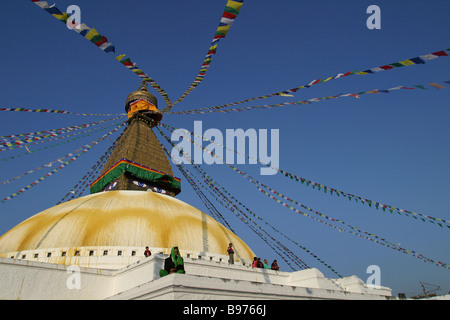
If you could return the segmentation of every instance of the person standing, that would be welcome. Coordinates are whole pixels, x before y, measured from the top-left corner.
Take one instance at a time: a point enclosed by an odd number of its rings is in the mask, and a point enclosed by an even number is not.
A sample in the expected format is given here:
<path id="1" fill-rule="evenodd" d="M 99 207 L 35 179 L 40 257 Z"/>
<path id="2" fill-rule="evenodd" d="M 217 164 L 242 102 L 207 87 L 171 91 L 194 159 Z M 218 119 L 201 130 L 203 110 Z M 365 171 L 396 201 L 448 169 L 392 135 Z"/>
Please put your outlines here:
<path id="1" fill-rule="evenodd" d="M 148 246 L 146 246 L 146 249 L 144 253 L 145 257 L 150 257 L 151 255 L 151 251 L 150 251 Z"/>
<path id="2" fill-rule="evenodd" d="M 227 251 L 229 255 L 229 259 L 228 263 L 230 264 L 234 264 L 234 251 L 232 247 L 232 243 L 229 243 L 229 248 L 228 246 Z"/>

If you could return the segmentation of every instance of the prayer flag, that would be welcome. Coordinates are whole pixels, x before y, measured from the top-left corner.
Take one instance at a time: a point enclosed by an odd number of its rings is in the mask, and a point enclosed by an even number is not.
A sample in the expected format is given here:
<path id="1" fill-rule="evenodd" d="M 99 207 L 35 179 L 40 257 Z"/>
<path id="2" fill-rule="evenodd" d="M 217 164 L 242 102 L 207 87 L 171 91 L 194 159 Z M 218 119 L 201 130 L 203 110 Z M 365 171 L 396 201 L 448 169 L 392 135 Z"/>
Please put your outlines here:
<path id="1" fill-rule="evenodd" d="M 448 56 L 448 55 L 443 49 L 442 51 L 434 52 L 433 55 L 440 56 Z"/>
<path id="2" fill-rule="evenodd" d="M 390 64 L 391 66 L 398 67 L 403 67 L 404 65 L 399 62 L 395 62 L 395 63 Z"/>
<path id="3" fill-rule="evenodd" d="M 227 7 L 231 7 L 232 8 L 238 12 L 239 12 L 241 8 L 243 5 L 243 1 L 237 1 L 229 0 L 226 5 Z"/>
<path id="4" fill-rule="evenodd" d="M 438 58 L 438 56 L 433 54 L 428 54 L 420 56 L 420 58 L 427 61 L 432 60 Z"/>
<path id="5" fill-rule="evenodd" d="M 429 85 L 430 85 L 436 88 L 436 89 L 440 89 L 445 88 L 445 87 L 436 83 L 429 83 Z"/>
<path id="6" fill-rule="evenodd" d="M 94 29 L 96 28 L 92 28 L 86 35 L 85 38 L 89 40 L 91 40 L 96 36 L 100 36 L 100 34 Z"/>
<path id="7" fill-rule="evenodd" d="M 399 62 L 405 66 L 407 66 L 414 65 L 415 63 L 409 59 L 402 61 Z"/>
<path id="8" fill-rule="evenodd" d="M 414 62 L 416 64 L 425 64 L 425 63 L 420 57 L 416 57 L 414 58 L 408 59 Z"/>

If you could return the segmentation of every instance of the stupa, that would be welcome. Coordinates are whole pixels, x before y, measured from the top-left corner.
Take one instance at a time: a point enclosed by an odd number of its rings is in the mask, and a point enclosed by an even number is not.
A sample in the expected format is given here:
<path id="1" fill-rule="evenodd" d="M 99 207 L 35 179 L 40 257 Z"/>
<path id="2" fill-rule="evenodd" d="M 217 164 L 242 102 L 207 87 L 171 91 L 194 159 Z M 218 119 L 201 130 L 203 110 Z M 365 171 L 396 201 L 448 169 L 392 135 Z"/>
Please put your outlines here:
<path id="1" fill-rule="evenodd" d="M 288 272 L 251 268 L 251 262 L 255 254 L 239 237 L 210 216 L 175 197 L 181 190 L 181 180 L 174 176 L 170 163 L 152 129 L 162 118 L 162 114 L 158 109 L 156 97 L 149 93 L 145 82 L 126 98 L 125 109 L 128 115 L 128 124 L 97 179 L 90 186 L 91 194 L 55 206 L 30 217 L 0 237 L 0 299 L 362 299 L 391 299 L 391 290 L 385 287 L 371 288 L 355 276 L 337 279 L 328 279 L 317 269 Z M 186 274 L 172 274 L 161 278 L 158 273 L 173 246 L 178 247 L 185 261 Z M 235 251 L 235 263 L 230 265 L 226 249 L 231 241 Z M 152 253 L 151 257 L 145 257 L 144 252 L 147 245 Z"/>
<path id="2" fill-rule="evenodd" d="M 185 256 L 204 254 L 226 258 L 228 243 L 233 242 L 239 260 L 250 263 L 254 255 L 250 248 L 232 232 L 208 215 L 182 201 L 174 198 L 181 190 L 181 180 L 175 177 L 170 163 L 152 129 L 162 118 L 162 114 L 157 108 L 157 98 L 149 92 L 144 81 L 138 89 L 127 96 L 125 110 L 128 115 L 128 124 L 97 179 L 90 186 L 91 194 L 50 208 L 29 218 L 9 231 L 0 238 L 0 256 L 9 258 L 97 268 L 119 269 L 140 259 L 147 245 L 152 252 L 169 253 L 172 246 L 177 246 Z"/>

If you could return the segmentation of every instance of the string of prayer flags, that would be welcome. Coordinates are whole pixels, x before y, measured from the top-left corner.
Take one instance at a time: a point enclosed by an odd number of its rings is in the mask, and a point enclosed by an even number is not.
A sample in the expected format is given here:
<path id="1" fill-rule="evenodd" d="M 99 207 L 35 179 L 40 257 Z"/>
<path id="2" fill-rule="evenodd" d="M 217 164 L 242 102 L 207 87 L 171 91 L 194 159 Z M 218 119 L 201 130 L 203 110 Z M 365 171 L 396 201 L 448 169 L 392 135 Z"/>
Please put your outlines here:
<path id="1" fill-rule="evenodd" d="M 318 261 L 322 264 L 340 277 L 341 277 L 341 275 L 335 271 L 335 269 L 320 258 L 311 251 L 305 247 L 299 244 L 298 243 L 281 232 L 266 221 L 257 215 L 240 202 L 232 195 L 225 189 L 221 187 L 223 191 L 235 201 L 236 201 L 241 205 L 253 216 L 259 221 L 261 221 L 265 224 L 284 237 L 312 256 Z M 213 180 L 210 176 L 205 173 L 201 168 L 197 166 L 199 170 L 200 170 L 204 173 L 201 174 L 205 177 L 205 181 L 209 184 L 210 184 L 215 188 L 217 188 L 217 182 Z"/>
<path id="2" fill-rule="evenodd" d="M 289 106 L 301 105 L 305 105 L 320 101 L 338 98 L 347 97 L 353 97 L 359 99 L 361 94 L 370 94 L 389 93 L 396 90 L 401 90 L 428 89 L 427 86 L 437 89 L 442 89 L 446 88 L 446 87 L 437 83 L 431 83 L 425 84 L 415 85 L 411 87 L 403 86 L 397 86 L 392 88 L 386 89 L 375 89 L 367 91 L 352 93 L 341 94 L 330 96 L 315 98 L 294 102 L 288 102 L 276 104 L 271 104 L 256 106 L 243 107 L 239 108 L 235 108 L 223 110 L 217 107 L 213 107 L 190 110 L 175 112 L 168 112 L 171 114 L 205 114 L 217 112 L 225 113 L 236 112 L 240 112 L 250 110 L 265 108 L 269 109 L 270 108 Z M 450 83 L 450 81 L 443 81 L 446 83 Z"/>
<path id="3" fill-rule="evenodd" d="M 425 262 L 430 263 L 443 268 L 450 269 L 450 265 L 439 261 L 428 258 L 418 252 L 400 247 L 400 245 L 394 244 L 381 237 L 377 236 L 372 233 L 362 231 L 360 228 L 349 225 L 342 221 L 343 220 L 333 218 L 305 206 L 296 201 L 285 196 L 273 189 L 266 186 L 247 174 L 244 173 L 235 167 L 229 164 L 226 164 L 231 168 L 242 175 L 248 180 L 257 186 L 258 190 L 277 202 L 281 205 L 300 214 L 304 215 L 335 229 L 341 232 L 346 232 L 362 238 L 409 255 L 411 255 Z M 303 212 L 282 200 L 276 198 L 273 194 L 274 194 L 286 200 L 310 211 L 323 218 L 336 222 L 336 221 L 350 228 L 351 230 L 338 227 L 328 222 L 321 220 L 321 219 Z M 214 156 L 211 152 L 202 146 L 200 146 L 193 141 L 190 142 L 200 147 Z M 169 143 L 171 143 L 168 137 L 164 135 L 161 130 L 157 128 Z M 271 192 L 270 193 L 262 189 L 264 188 Z M 217 185 L 213 187 L 217 190 Z"/>
<path id="4" fill-rule="evenodd" d="M 363 235 L 357 231 L 360 230 L 353 231 L 342 228 L 337 227 L 329 223 L 307 214 L 276 198 L 272 195 L 262 189 L 258 187 L 258 190 L 277 202 L 283 206 L 298 213 L 311 218 L 337 230 L 340 232 L 344 232 L 355 235 L 362 238 L 384 246 L 400 252 L 406 254 L 411 255 L 418 258 L 424 262 L 427 262 L 443 268 L 450 269 L 450 265 L 447 265 L 446 263 L 428 258 L 421 254 L 413 250 L 403 248 L 398 245 L 385 241 L 380 241 L 379 239 L 375 239 L 370 236 L 374 236 L 374 234 L 369 234 L 369 236 Z M 323 217 L 326 215 L 319 214 Z"/>
<path id="5" fill-rule="evenodd" d="M 263 193 L 273 200 L 274 200 L 281 205 L 295 212 L 313 219 L 337 230 L 341 232 L 342 231 L 358 236 L 362 238 L 393 249 L 406 254 L 410 254 L 416 257 L 418 257 L 425 262 L 429 262 L 441 267 L 450 268 L 447 264 L 430 259 L 415 251 L 403 248 L 399 245 L 388 241 L 384 238 L 378 236 L 373 233 L 363 231 L 361 228 L 348 224 L 341 220 L 330 217 L 316 210 L 310 208 L 284 195 L 260 182 L 256 179 L 233 166 L 228 163 L 228 166 L 255 185 L 259 191 Z M 297 209 L 292 206 L 292 204 L 297 205 L 321 217 L 317 218 Z M 331 221 L 334 223 L 338 222 L 346 227 L 348 227 L 352 230 L 337 227 L 330 223 L 321 220 L 321 218 Z M 277 196 L 292 203 L 291 205 L 282 200 L 277 199 L 275 196 Z"/>
<path id="6" fill-rule="evenodd" d="M 211 183 L 207 183 L 210 190 L 217 202 L 233 213 L 254 232 L 276 252 L 294 271 L 295 269 L 290 263 L 288 259 L 286 251 L 286 247 L 282 245 L 280 246 L 275 238 L 267 233 L 261 226 L 257 225 L 254 221 L 243 212 L 242 212 L 238 206 L 229 199 L 226 195 L 221 192 L 220 188 L 212 187 Z M 177 164 L 177 166 L 183 174 L 188 173 L 191 177 L 189 170 L 180 164 Z M 162 131 L 158 128 L 157 128 L 162 136 L 174 147 L 174 145 Z M 273 242 L 269 242 L 269 241 L 265 235 L 261 233 L 261 231 L 267 235 Z M 285 253 L 286 257 L 282 255 Z"/>
<path id="7" fill-rule="evenodd" d="M 95 28 L 91 28 L 82 22 L 81 24 L 75 23 L 72 29 L 80 35 L 94 44 L 103 51 L 107 53 L 111 52 L 115 54 L 116 51 L 115 46 L 108 42 L 107 38 L 99 33 Z M 125 59 L 125 53 L 120 55 L 116 56 L 116 60 L 126 67 L 143 80 L 149 83 L 164 99 L 167 105 L 171 106 L 172 102 L 170 100 L 166 91 L 157 84 L 149 75 L 145 73 L 132 62 L 129 58 Z M 46 11 L 65 24 L 66 24 L 70 16 L 68 13 L 60 11 L 53 3 L 50 7 L 46 1 L 30 0 L 34 3 Z"/>
<path id="8" fill-rule="evenodd" d="M 100 159 L 86 174 L 69 192 L 58 204 L 65 200 L 69 196 L 70 196 L 67 201 L 78 198 L 88 188 L 90 184 L 100 172 L 107 160 L 110 154 L 112 153 L 113 149 L 107 151 Z"/>
<path id="9" fill-rule="evenodd" d="M 0 202 L 4 203 L 8 200 L 10 200 L 17 197 L 46 179 L 47 178 L 55 174 L 68 165 L 78 159 L 79 156 L 86 153 L 91 150 L 93 146 L 98 144 L 101 141 L 107 138 L 107 137 L 115 132 L 125 125 L 124 122 L 117 127 L 113 130 L 104 135 L 98 139 L 90 145 L 85 146 L 82 151 L 68 159 L 59 166 L 33 182 L 8 196 L 0 200 Z"/>
<path id="10" fill-rule="evenodd" d="M 95 122 L 78 125 L 65 127 L 61 128 L 47 130 L 28 133 L 10 135 L 0 136 L 0 139 L 9 142 L 12 140 L 24 140 L 28 139 L 35 140 L 40 140 L 35 136 L 45 137 L 49 136 L 53 137 L 59 134 L 70 132 L 107 122 L 116 120 L 123 117 L 118 117 Z M 5 143 L 0 143 L 1 145 L 8 146 L 12 146 Z M 26 141 L 29 142 L 31 141 Z"/>
<path id="11" fill-rule="evenodd" d="M 76 113 L 62 110 L 52 109 L 39 109 L 19 108 L 0 108 L 0 111 L 21 112 L 27 112 L 42 113 L 63 114 L 67 114 L 85 116 L 126 116 L 126 114 L 125 113 L 115 114 L 100 114 L 80 113 Z"/>
<path id="12" fill-rule="evenodd" d="M 171 107 L 172 103 L 166 91 L 154 80 L 149 76 L 142 71 L 138 66 L 129 59 L 131 58 L 126 58 L 126 54 L 122 54 L 116 57 L 117 62 L 118 61 L 124 66 L 141 78 L 143 82 L 144 81 L 147 82 L 162 96 L 166 103 L 167 107 Z"/>
<path id="13" fill-rule="evenodd" d="M 22 188 L 18 191 L 8 196 L 1 200 L 0 201 L 0 202 L 5 203 L 5 201 L 10 200 L 22 194 L 26 191 L 37 185 L 44 180 L 49 177 L 53 175 L 77 159 L 81 154 L 81 153 L 75 156 L 71 157 L 71 158 L 64 162 L 58 167 L 49 172 L 45 175 L 34 181 L 30 184 Z"/>
<path id="14" fill-rule="evenodd" d="M 450 221 L 446 221 L 445 219 L 437 218 L 423 214 L 407 210 L 390 205 L 378 202 L 359 196 L 348 193 L 307 179 L 278 168 L 273 167 L 266 163 L 262 162 L 258 159 L 242 153 L 236 150 L 231 149 L 226 146 L 204 137 L 188 131 L 189 134 L 202 139 L 201 141 L 207 141 L 227 150 L 271 168 L 279 172 L 284 176 L 295 180 L 307 185 L 308 186 L 312 184 L 313 188 L 318 187 L 318 190 L 324 190 L 325 193 L 330 192 L 330 195 L 334 193 L 339 196 L 341 195 L 348 198 L 349 200 L 354 199 L 357 203 L 359 200 L 362 204 L 367 203 L 371 208 L 373 204 L 377 209 L 381 208 L 384 212 L 387 208 L 392 214 L 394 211 L 401 215 L 405 215 L 413 218 L 417 220 L 427 221 L 431 223 L 436 224 L 443 228 L 444 225 L 450 229 Z M 173 133 L 178 129 L 160 122 L 161 127 L 162 126 Z M 199 145 L 183 136 L 183 137 L 198 147 L 203 148 L 201 145 Z M 214 154 L 210 153 L 214 157 L 218 157 Z"/>
<path id="15" fill-rule="evenodd" d="M 93 43 L 102 50 L 106 52 L 115 52 L 115 48 L 112 44 L 107 42 L 109 40 L 100 34 L 93 28 L 89 28 L 88 25 L 75 23 L 72 29 L 82 36 L 87 39 Z M 67 21 L 71 15 L 65 12 L 61 12 L 56 6 L 55 4 L 49 6 L 46 1 L 30 0 L 35 4 L 62 22 L 67 25 Z"/>
<path id="16" fill-rule="evenodd" d="M 234 202 L 231 209 L 235 211 L 236 215 L 238 213 L 235 208 L 239 205 L 243 207 L 250 215 L 254 217 L 259 221 L 263 221 L 265 224 L 284 237 L 312 256 L 322 264 L 340 277 L 342 276 L 335 271 L 333 267 L 322 260 L 316 255 L 305 247 L 299 244 L 287 236 L 253 212 L 243 204 L 224 188 L 210 177 L 203 169 L 196 165 L 192 164 L 193 167 L 199 172 L 203 179 L 211 189 L 211 190 L 215 192 L 219 192 L 220 197 L 231 198 Z M 244 215 L 246 219 L 241 219 L 244 223 L 251 222 L 261 229 L 261 227 L 250 217 L 241 211 Z M 156 127 L 161 135 L 174 147 L 177 148 L 169 138 L 158 128 L 160 127 Z M 202 147 L 202 149 L 206 151 L 212 155 L 218 157 L 217 155 L 213 155 L 210 150 L 208 150 Z M 216 198 L 221 204 L 225 206 L 225 205 Z M 268 235 L 272 239 L 274 239 L 273 236 Z M 303 263 L 298 257 L 299 262 Z M 200 181 L 198 184 L 202 185 Z M 296 257 L 294 253 L 291 254 Z M 166 148 L 161 144 L 164 149 Z M 307 265 L 306 268 L 310 268 Z M 192 140 L 191 142 L 195 144 Z M 266 234 L 268 233 L 264 231 Z M 221 189 L 223 192 L 222 194 Z"/>
<path id="17" fill-rule="evenodd" d="M 403 248 L 396 244 L 391 243 L 384 238 L 377 236 L 373 233 L 366 232 L 362 231 L 359 227 L 355 227 L 345 223 L 342 220 L 333 218 L 321 213 L 285 196 L 273 189 L 266 186 L 247 174 L 244 173 L 235 167 L 229 164 L 226 164 L 231 168 L 242 175 L 248 180 L 257 186 L 258 190 L 277 202 L 281 205 L 295 212 L 313 219 L 337 230 L 341 232 L 346 232 L 381 245 L 418 258 L 424 262 L 430 263 L 450 270 L 450 266 L 445 263 L 428 258 L 416 251 Z M 276 198 L 273 194 L 282 198 L 296 205 L 298 205 L 312 212 L 321 217 L 320 219 L 316 217 L 303 212 L 282 200 Z M 331 223 L 321 220 L 321 218 L 335 222 L 338 222 L 345 226 L 351 228 L 349 229 L 338 227 Z M 218 157 L 210 151 L 191 140 L 190 142 L 199 147 L 213 156 Z M 158 128 L 161 134 L 171 143 L 168 137 L 164 135 L 160 129 Z M 262 189 L 264 188 L 270 191 L 270 193 Z"/>
<path id="18" fill-rule="evenodd" d="M 88 187 L 98 174 L 99 171 L 101 170 L 108 159 L 109 156 L 112 152 L 120 139 L 123 136 L 124 132 L 123 130 L 118 137 L 106 151 L 99 159 L 77 183 L 57 204 L 59 204 L 69 197 L 68 201 L 74 199 L 78 196 L 80 196 L 83 191 Z"/>
<path id="19" fill-rule="evenodd" d="M 194 190 L 200 199 L 208 210 L 212 217 L 219 221 L 226 226 L 230 230 L 234 233 L 235 232 L 228 222 L 219 211 L 211 202 L 202 191 L 199 186 L 204 187 L 200 181 L 194 181 L 195 177 L 186 169 L 182 165 L 177 165 L 177 167 L 182 173 L 185 177 L 188 182 Z M 172 156 L 163 144 L 159 144 L 168 157 Z"/>
<path id="20" fill-rule="evenodd" d="M 51 167 L 56 163 L 58 162 L 63 163 L 63 159 L 64 161 L 65 159 L 73 156 L 74 154 L 75 153 L 70 153 L 53 161 L 49 162 L 34 169 L 30 170 L 26 172 L 21 175 L 8 179 L 2 182 L 2 184 L 7 184 L 19 179 L 23 177 L 38 171 L 46 167 Z M 75 152 L 81 151 L 78 149 Z"/>
<path id="21" fill-rule="evenodd" d="M 54 148 L 68 143 L 72 143 L 78 140 L 86 137 L 90 137 L 92 135 L 102 131 L 112 126 L 117 126 L 119 123 L 114 123 L 108 126 L 97 128 L 83 132 L 79 133 L 73 133 L 67 136 L 61 136 L 43 141 L 37 142 L 40 143 L 52 141 L 56 141 L 58 142 L 44 147 L 31 148 L 31 144 L 25 145 L 27 152 L 16 154 L 13 156 L 1 159 L 0 160 L 4 162 L 11 160 L 14 160 L 23 156 L 33 154 L 41 151 L 50 150 Z M 124 124 L 124 122 L 118 122 L 120 123 Z"/>
<path id="22" fill-rule="evenodd" d="M 299 181 L 307 186 L 311 185 L 315 190 L 316 186 L 318 190 L 323 190 L 326 194 L 329 190 L 330 194 L 334 193 L 338 196 L 343 195 L 341 196 L 346 197 L 351 201 L 353 198 L 356 202 L 360 201 L 362 205 L 363 204 L 368 204 L 370 208 L 372 205 L 377 209 L 381 208 L 384 211 L 389 210 L 392 214 L 395 210 L 398 214 L 414 218 L 416 220 L 427 221 L 433 224 L 436 224 L 442 228 L 445 224 L 450 230 L 450 221 L 446 221 L 445 219 L 437 218 L 423 214 L 414 212 L 393 206 L 392 205 L 384 204 L 359 196 L 355 195 L 330 187 L 298 176 L 281 169 L 276 169 L 286 177 Z"/>
<path id="23" fill-rule="evenodd" d="M 78 152 L 83 152 L 83 150 L 88 149 L 95 145 L 100 141 L 104 139 L 105 138 L 100 138 L 90 142 L 90 143 L 83 146 L 61 157 L 60 157 L 53 161 L 47 163 L 36 168 L 37 169 L 30 170 L 26 172 L 21 175 L 8 179 L 2 182 L 2 184 L 7 184 L 19 179 L 25 176 L 33 173 L 44 168 L 45 167 L 51 167 L 56 163 L 58 162 L 63 163 L 62 161 L 67 158 L 71 157 Z M 124 133 L 122 132 L 121 136 Z"/>
<path id="24" fill-rule="evenodd" d="M 215 109 L 214 110 L 219 110 L 227 107 L 261 99 L 266 99 L 275 96 L 286 96 L 290 97 L 294 93 L 301 89 L 308 88 L 313 85 L 353 75 L 361 75 L 374 74 L 378 72 L 390 70 L 401 67 L 415 65 L 424 64 L 429 61 L 442 57 L 448 56 L 446 51 L 450 51 L 450 48 L 404 60 L 386 65 L 375 67 L 362 71 L 356 70 L 343 73 L 339 73 L 333 76 L 315 79 L 304 85 L 270 94 L 252 98 L 236 102 L 210 107 L 195 109 L 195 113 L 203 113 L 198 111 Z M 184 113 L 172 112 L 167 112 L 171 114 L 182 114 Z M 236 109 L 237 111 L 241 111 L 243 109 Z M 213 111 L 218 112 L 220 111 Z"/>
<path id="25" fill-rule="evenodd" d="M 243 5 L 244 0 L 228 0 L 225 9 L 223 13 L 218 27 L 209 48 L 205 58 L 202 64 L 201 68 L 193 82 L 183 95 L 170 106 L 168 105 L 162 112 L 167 112 L 176 104 L 184 100 L 186 96 L 190 94 L 204 79 L 213 59 L 217 52 L 218 44 L 221 39 L 225 38 L 238 15 Z"/>
<path id="26" fill-rule="evenodd" d="M 289 249 L 266 231 L 265 229 L 260 226 L 250 217 L 243 212 L 236 203 L 229 199 L 222 191 L 219 185 L 214 186 L 213 184 L 205 180 L 208 186 L 212 192 L 213 196 L 219 203 L 232 212 L 254 232 L 265 242 L 294 270 L 296 270 L 287 259 L 291 259 L 296 265 L 302 269 L 310 268 Z M 180 164 L 177 164 L 177 166 L 186 178 L 193 176 L 188 169 Z M 167 141 L 172 144 L 170 140 Z M 271 243 L 268 238 L 272 241 Z"/>
<path id="27" fill-rule="evenodd" d="M 0 150 L 0 152 L 8 150 L 16 149 L 26 147 L 31 154 L 31 151 L 27 148 L 30 146 L 55 140 L 68 138 L 73 136 L 78 135 L 84 134 L 88 132 L 103 130 L 113 125 L 118 125 L 114 123 L 107 126 L 95 127 L 91 129 L 85 130 L 79 130 L 72 133 L 68 135 L 63 135 L 68 132 L 72 132 L 72 130 L 63 132 L 56 134 L 55 133 L 23 139 L 16 139 L 15 141 L 2 143 L 3 147 Z M 119 121 L 122 123 L 124 121 Z"/>

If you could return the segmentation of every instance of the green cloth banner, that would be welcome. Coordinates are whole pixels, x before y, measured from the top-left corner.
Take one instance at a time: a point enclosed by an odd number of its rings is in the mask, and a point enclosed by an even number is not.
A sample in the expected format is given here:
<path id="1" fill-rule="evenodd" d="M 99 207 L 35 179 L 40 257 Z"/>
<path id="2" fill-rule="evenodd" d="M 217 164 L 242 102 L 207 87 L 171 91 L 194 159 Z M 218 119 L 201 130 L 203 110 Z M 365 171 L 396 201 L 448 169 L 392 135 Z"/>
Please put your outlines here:
<path id="1" fill-rule="evenodd" d="M 109 184 L 125 173 L 129 173 L 138 178 L 146 180 L 153 183 L 156 183 L 163 188 L 166 188 L 178 194 L 181 190 L 181 185 L 179 179 L 150 168 L 148 168 L 139 164 L 126 159 L 122 159 L 90 185 L 90 190 L 91 194 L 96 193 L 101 191 Z"/>

